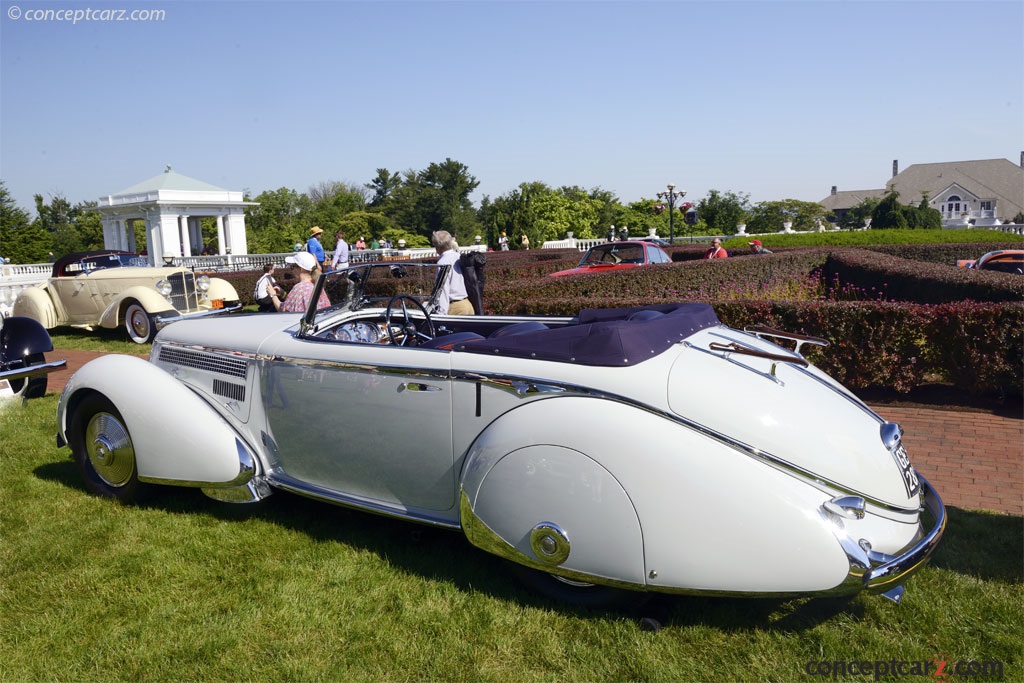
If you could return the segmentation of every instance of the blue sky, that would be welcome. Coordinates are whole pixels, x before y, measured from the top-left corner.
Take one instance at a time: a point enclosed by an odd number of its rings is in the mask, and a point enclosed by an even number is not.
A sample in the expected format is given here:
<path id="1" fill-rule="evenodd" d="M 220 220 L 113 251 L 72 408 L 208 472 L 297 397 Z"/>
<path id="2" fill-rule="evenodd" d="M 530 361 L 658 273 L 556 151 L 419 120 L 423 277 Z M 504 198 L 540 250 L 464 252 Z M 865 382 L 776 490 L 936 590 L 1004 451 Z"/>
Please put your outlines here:
<path id="1" fill-rule="evenodd" d="M 731 2 L 301 2 L 265 1 L 39 2 L 2 0 L 0 22 L 0 176 L 19 205 L 34 215 L 32 195 L 63 195 L 73 203 L 116 192 L 162 172 L 167 164 L 185 175 L 251 195 L 285 186 L 303 192 L 320 181 L 370 182 L 379 167 L 418 170 L 449 157 L 465 164 L 481 184 L 472 198 L 497 197 L 528 181 L 609 189 L 625 203 L 652 196 L 671 181 L 697 201 L 711 189 L 749 193 L 752 200 L 821 200 L 834 184 L 842 190 L 882 188 L 896 159 L 902 169 L 916 163 L 1001 158 L 1017 162 L 1024 147 L 1024 2 L 944 1 L 875 2 Z M 83 21 L 27 20 L 29 11 L 86 9 L 164 10 L 163 21 Z"/>

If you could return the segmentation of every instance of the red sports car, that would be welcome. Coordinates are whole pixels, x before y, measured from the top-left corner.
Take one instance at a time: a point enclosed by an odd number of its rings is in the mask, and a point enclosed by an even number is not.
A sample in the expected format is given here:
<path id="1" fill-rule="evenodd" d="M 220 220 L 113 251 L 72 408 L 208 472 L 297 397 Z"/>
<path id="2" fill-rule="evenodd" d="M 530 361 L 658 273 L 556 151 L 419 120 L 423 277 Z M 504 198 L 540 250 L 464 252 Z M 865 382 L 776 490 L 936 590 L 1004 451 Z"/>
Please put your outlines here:
<path id="1" fill-rule="evenodd" d="M 977 260 L 958 260 L 957 264 L 959 267 L 1019 274 L 1024 273 L 1024 250 L 999 250 L 986 253 Z"/>
<path id="2" fill-rule="evenodd" d="M 551 277 L 633 268 L 640 266 L 659 263 L 671 263 L 671 258 L 660 246 L 640 241 L 616 241 L 596 245 L 590 248 L 583 257 L 577 267 L 552 273 Z"/>

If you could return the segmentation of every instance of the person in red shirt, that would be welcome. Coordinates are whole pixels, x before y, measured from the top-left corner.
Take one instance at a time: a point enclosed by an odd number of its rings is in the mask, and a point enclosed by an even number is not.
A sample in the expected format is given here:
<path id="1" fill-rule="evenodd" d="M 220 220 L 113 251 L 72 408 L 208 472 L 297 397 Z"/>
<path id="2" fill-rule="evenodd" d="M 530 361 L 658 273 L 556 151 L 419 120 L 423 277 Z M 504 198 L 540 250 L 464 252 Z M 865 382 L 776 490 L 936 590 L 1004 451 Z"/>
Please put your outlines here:
<path id="1" fill-rule="evenodd" d="M 712 243 L 712 247 L 704 254 L 704 259 L 727 258 L 729 253 L 721 246 L 721 241 L 719 238 L 715 238 Z"/>

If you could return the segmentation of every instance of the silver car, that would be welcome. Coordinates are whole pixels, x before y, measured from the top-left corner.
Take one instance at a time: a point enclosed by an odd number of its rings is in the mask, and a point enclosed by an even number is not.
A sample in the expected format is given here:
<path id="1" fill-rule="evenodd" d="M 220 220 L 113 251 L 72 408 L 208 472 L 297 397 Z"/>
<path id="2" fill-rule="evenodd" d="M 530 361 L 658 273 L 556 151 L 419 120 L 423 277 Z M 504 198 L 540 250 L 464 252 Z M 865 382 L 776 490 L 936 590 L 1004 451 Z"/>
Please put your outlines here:
<path id="1" fill-rule="evenodd" d="M 654 592 L 729 595 L 847 595 L 866 590 L 898 599 L 909 576 L 927 561 L 942 535 L 946 520 L 941 499 L 910 463 L 899 426 L 887 421 L 806 360 L 799 349 L 824 340 L 763 328 L 744 332 L 722 325 L 707 304 L 680 303 L 625 309 L 587 309 L 572 317 L 431 315 L 432 300 L 449 267 L 377 263 L 320 276 L 305 314 L 267 314 L 175 323 L 158 333 L 149 360 L 111 354 L 86 364 L 68 383 L 58 406 L 59 442 L 67 443 L 88 488 L 99 495 L 131 502 L 155 485 L 198 487 L 215 499 L 238 503 L 260 501 L 279 489 L 373 513 L 460 531 L 471 543 L 508 560 L 529 583 L 549 596 L 589 605 L 604 605 Z"/>

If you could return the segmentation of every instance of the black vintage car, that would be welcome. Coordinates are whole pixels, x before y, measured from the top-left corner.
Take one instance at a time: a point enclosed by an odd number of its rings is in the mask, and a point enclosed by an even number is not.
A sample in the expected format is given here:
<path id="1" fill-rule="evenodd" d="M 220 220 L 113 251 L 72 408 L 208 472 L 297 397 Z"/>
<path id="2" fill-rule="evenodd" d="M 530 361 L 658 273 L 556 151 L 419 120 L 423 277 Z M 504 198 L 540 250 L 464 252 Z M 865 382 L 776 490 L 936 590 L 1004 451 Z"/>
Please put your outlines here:
<path id="1" fill-rule="evenodd" d="M 45 328 L 34 319 L 23 317 L 0 318 L 0 400 L 19 397 L 24 399 L 44 396 L 46 390 L 48 373 L 66 366 L 65 360 L 46 362 L 44 354 L 53 350 L 52 342 Z"/>

